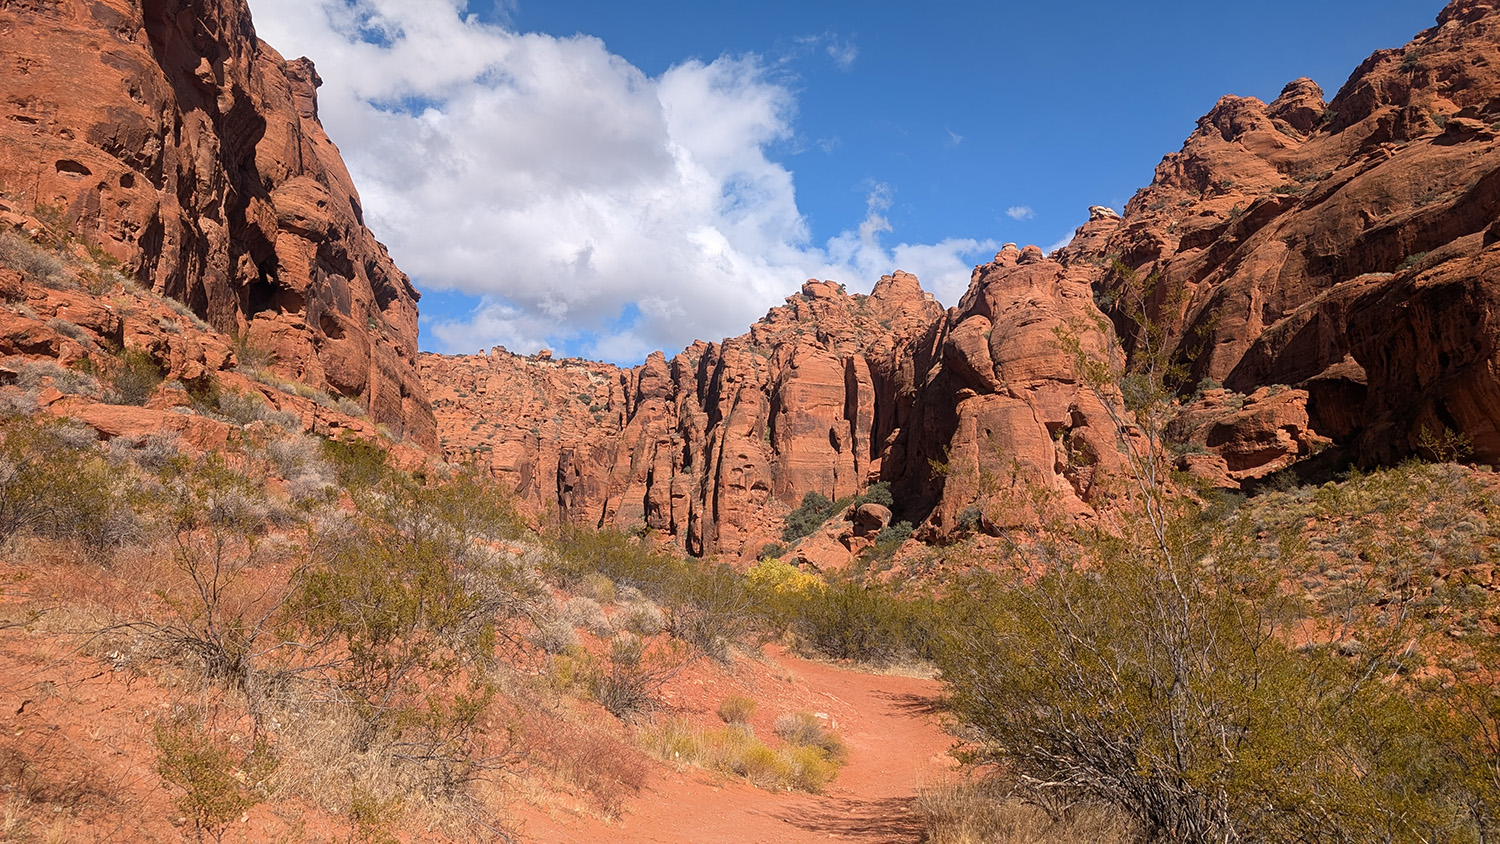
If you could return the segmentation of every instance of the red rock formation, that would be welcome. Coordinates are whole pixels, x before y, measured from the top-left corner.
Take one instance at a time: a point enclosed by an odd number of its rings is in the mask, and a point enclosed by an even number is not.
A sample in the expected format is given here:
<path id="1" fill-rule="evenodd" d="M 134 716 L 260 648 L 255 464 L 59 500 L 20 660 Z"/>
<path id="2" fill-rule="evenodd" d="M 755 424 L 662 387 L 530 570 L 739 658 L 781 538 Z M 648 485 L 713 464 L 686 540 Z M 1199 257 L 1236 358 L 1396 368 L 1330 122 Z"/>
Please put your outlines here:
<path id="1" fill-rule="evenodd" d="M 583 361 L 518 357 L 497 349 L 487 356 L 421 356 L 422 371 L 431 393 L 445 452 L 452 459 L 476 458 L 511 484 L 525 504 L 571 523 L 626 528 L 640 524 L 671 534 L 694 553 L 751 551 L 780 537 L 783 516 L 812 490 L 836 499 L 857 492 L 880 473 L 915 394 L 908 351 L 944 316 L 941 308 L 910 274 L 899 272 L 880 281 L 869 296 L 850 296 L 832 282 L 811 281 L 742 336 L 714 344 L 698 342 L 669 360 L 659 352 L 629 371 Z"/>
<path id="2" fill-rule="evenodd" d="M 1093 221 L 1058 257 L 1071 268 L 1094 265 L 1092 281 L 1106 302 L 1119 296 L 1124 278 L 1101 258 L 1115 255 L 1140 278 L 1160 274 L 1151 316 L 1168 326 L 1179 356 L 1192 362 L 1193 378 L 1212 378 L 1243 394 L 1277 383 L 1306 390 L 1307 425 L 1365 461 L 1385 461 L 1411 452 L 1423 431 L 1446 427 L 1470 437 L 1479 458 L 1500 462 L 1500 336 L 1492 322 L 1500 192 L 1500 14 L 1495 0 L 1454 0 L 1430 28 L 1403 49 L 1378 51 L 1360 66 L 1330 104 L 1310 80 L 1295 80 L 1269 105 L 1252 98 L 1225 97 L 1201 122 L 1180 152 L 1165 157 L 1152 184 L 1136 195 L 1120 220 Z M 1123 308 L 1110 313 L 1125 328 Z"/>
<path id="3" fill-rule="evenodd" d="M 0 225 L 32 217 L 121 261 L 139 283 L 185 303 L 217 329 L 274 353 L 279 374 L 363 403 L 374 419 L 401 430 L 416 444 L 436 444 L 435 427 L 415 368 L 417 293 L 364 225 L 359 199 L 336 149 L 317 120 L 317 73 L 305 58 L 288 62 L 256 37 L 244 0 L 102 0 L 0 4 Z"/>
<path id="4" fill-rule="evenodd" d="M 1044 258 L 1039 249 L 1010 247 L 978 271 L 961 305 L 946 314 L 909 273 L 883 277 L 868 297 L 847 295 L 831 282 L 811 281 L 742 336 L 716 344 L 697 343 L 669 361 L 660 352 L 630 371 L 582 361 L 523 358 L 497 350 L 486 356 L 421 358 L 449 459 L 477 459 L 507 481 L 530 508 L 576 524 L 623 528 L 640 524 L 675 536 L 691 552 L 753 554 L 780 536 L 784 516 L 810 491 L 837 499 L 857 493 L 873 480 L 888 480 L 896 492 L 896 518 L 929 520 L 929 531 L 948 533 L 968 506 L 983 505 L 1025 483 L 1056 491 L 1071 512 L 1084 516 L 1097 495 L 1098 474 L 1114 464 L 1115 429 L 1098 398 L 1076 381 L 1073 360 L 1063 351 L 1056 331 L 1077 325 L 1084 353 L 1109 356 L 1110 342 L 1083 275 Z M 830 534 L 827 552 L 808 551 L 830 566 L 849 556 L 855 547 Z M 947 472 L 934 473 L 933 461 L 947 462 Z"/>
<path id="5" fill-rule="evenodd" d="M 1093 301 L 1087 273 L 1045 258 L 1035 246 L 1020 250 L 1008 245 L 992 263 L 976 268 L 969 291 L 947 317 L 936 361 L 923 379 L 926 388 L 918 404 L 918 423 L 908 441 L 906 467 L 888 474 L 896 490 L 908 497 L 932 502 L 929 529 L 946 533 L 956 528 L 968 508 L 977 505 L 990 520 L 1034 522 L 1038 514 L 1024 504 L 1025 490 L 1050 490 L 1063 510 L 1077 516 L 1087 515 L 1106 487 L 1103 477 L 1120 468 L 1115 421 L 1096 392 L 1080 380 L 1077 361 L 1064 345 L 1076 340 L 1076 353 L 1097 361 L 1121 362 L 1105 322 Z M 922 479 L 923 470 L 938 462 L 946 467 L 940 475 Z"/>

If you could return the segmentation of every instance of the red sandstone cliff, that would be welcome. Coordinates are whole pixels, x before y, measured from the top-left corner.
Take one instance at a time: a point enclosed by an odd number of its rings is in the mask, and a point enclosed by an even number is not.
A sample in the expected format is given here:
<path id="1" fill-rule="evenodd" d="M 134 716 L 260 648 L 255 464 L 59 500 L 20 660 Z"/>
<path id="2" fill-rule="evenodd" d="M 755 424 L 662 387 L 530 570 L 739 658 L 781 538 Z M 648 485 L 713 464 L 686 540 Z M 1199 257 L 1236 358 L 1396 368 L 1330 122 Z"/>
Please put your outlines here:
<path id="1" fill-rule="evenodd" d="M 1187 442 L 1182 466 L 1233 488 L 1327 450 L 1368 462 L 1410 454 L 1426 431 L 1449 429 L 1469 437 L 1479 458 L 1500 460 L 1500 159 L 1500 0 L 1455 0 L 1410 46 L 1376 52 L 1329 103 L 1311 80 L 1296 80 L 1273 102 L 1226 96 L 1121 214 L 1098 207 L 1070 244 L 1053 256 L 1010 247 L 978 270 L 963 301 L 945 313 L 904 273 L 883 280 L 867 300 L 814 281 L 738 339 L 693 346 L 670 360 L 658 354 L 634 369 L 507 356 L 421 359 L 449 456 L 476 455 L 517 487 L 525 501 L 572 523 L 624 527 L 640 523 L 674 535 L 692 552 L 753 552 L 780 532 L 781 518 L 810 490 L 837 498 L 877 478 L 893 484 L 899 517 L 924 520 L 928 539 L 953 533 L 975 503 L 992 519 L 1006 487 L 1051 490 L 1065 510 L 1085 519 L 1106 495 L 1108 474 L 1119 466 L 1115 429 L 1100 398 L 1079 385 L 1056 330 L 1066 327 L 1093 356 L 1113 355 L 1109 332 L 1091 331 L 1102 303 L 1133 355 L 1137 341 L 1121 301 L 1126 278 L 1159 279 L 1147 308 L 1192 374 L 1173 432 Z M 1200 378 L 1222 381 L 1195 398 L 1185 396 Z"/>
<path id="2" fill-rule="evenodd" d="M 337 151 L 317 120 L 317 73 L 305 58 L 288 62 L 256 37 L 244 0 L 51 0 L 0 4 L 0 194 L 0 226 L 42 216 L 121 262 L 140 283 L 186 304 L 215 327 L 274 354 L 280 374 L 364 404 L 373 419 L 397 429 L 418 444 L 435 445 L 436 429 L 415 367 L 418 294 L 363 223 L 359 198 Z"/>
<path id="3" fill-rule="evenodd" d="M 912 350 L 944 312 L 911 275 L 899 273 L 881 280 L 870 296 L 850 296 L 832 282 L 811 281 L 742 336 L 715 343 L 696 343 L 669 360 L 659 352 L 632 370 L 579 361 L 524 358 L 497 350 L 486 356 L 422 356 L 423 379 L 429 384 L 445 453 L 455 459 L 476 458 L 514 486 L 524 503 L 572 523 L 625 529 L 640 523 L 676 536 L 693 553 L 753 551 L 780 536 L 782 517 L 810 490 L 836 498 L 856 492 L 880 475 L 918 391 L 912 380 Z"/>
<path id="4" fill-rule="evenodd" d="M 833 283 L 811 281 L 742 336 L 716 344 L 697 343 L 669 361 L 659 353 L 631 370 L 580 361 L 520 357 L 497 349 L 487 356 L 422 356 L 423 376 L 430 386 L 446 455 L 455 460 L 476 459 L 510 484 L 530 508 L 574 524 L 626 529 L 639 524 L 673 535 L 692 553 L 754 553 L 780 535 L 784 517 L 809 491 L 840 499 L 880 479 L 893 485 L 897 517 L 927 522 L 932 536 L 951 533 L 966 508 L 1011 486 L 1050 488 L 1073 513 L 1086 516 L 1097 495 L 1099 475 L 1117 465 L 1114 428 L 1098 397 L 1077 383 L 1073 361 L 1058 348 L 1057 329 L 1102 322 L 1084 275 L 1043 257 L 1039 249 L 1008 247 L 978 270 L 961 304 L 946 313 L 909 273 L 884 277 L 868 296 L 850 296 Z M 1087 354 L 1110 355 L 1107 335 L 1086 331 L 1079 336 Z"/>
<path id="5" fill-rule="evenodd" d="M 1297 79 L 1270 105 L 1253 98 L 1225 97 L 1203 118 L 1180 152 L 1165 156 L 1153 182 L 1129 203 L 1122 218 L 1093 225 L 1059 255 L 1069 267 L 1090 267 L 1102 302 L 1116 299 L 1123 279 L 1103 256 L 1117 257 L 1141 277 L 1160 274 L 1154 317 L 1169 326 L 1180 357 L 1192 363 L 1194 379 L 1211 378 L 1242 394 L 1275 384 L 1296 388 L 1303 410 L 1283 410 L 1282 465 L 1299 456 L 1298 437 L 1329 437 L 1362 462 L 1388 461 L 1412 452 L 1425 431 L 1453 430 L 1470 438 L 1477 458 L 1500 461 L 1500 292 L 1500 224 L 1500 11 L 1495 0 L 1455 0 L 1405 48 L 1378 51 L 1361 65 L 1329 104 L 1317 84 Z M 1256 470 L 1229 455 L 1217 473 L 1243 476 Z M 1232 448 L 1243 454 L 1256 450 L 1243 441 Z"/>

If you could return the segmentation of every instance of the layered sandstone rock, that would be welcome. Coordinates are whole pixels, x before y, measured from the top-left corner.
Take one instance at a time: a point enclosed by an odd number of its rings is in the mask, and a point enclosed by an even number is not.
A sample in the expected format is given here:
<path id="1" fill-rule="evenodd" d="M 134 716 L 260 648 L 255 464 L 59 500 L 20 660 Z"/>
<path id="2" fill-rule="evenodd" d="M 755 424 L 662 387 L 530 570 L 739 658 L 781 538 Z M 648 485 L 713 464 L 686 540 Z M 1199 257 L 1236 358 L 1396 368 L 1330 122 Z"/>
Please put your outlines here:
<path id="1" fill-rule="evenodd" d="M 1192 362 L 1192 380 L 1213 379 L 1242 394 L 1275 384 L 1299 388 L 1311 435 L 1329 437 L 1361 462 L 1387 461 L 1412 452 L 1425 431 L 1451 430 L 1469 437 L 1479 459 L 1500 461 L 1500 335 L 1493 323 L 1500 196 L 1500 16 L 1495 0 L 1454 0 L 1430 28 L 1403 49 L 1378 51 L 1359 67 L 1329 104 L 1311 80 L 1294 81 L 1269 105 L 1253 98 L 1225 97 L 1200 123 L 1181 151 L 1163 159 L 1153 183 L 1134 197 L 1120 220 L 1095 220 L 1058 257 L 1070 267 L 1090 268 L 1103 301 L 1122 301 L 1129 279 L 1101 258 L 1116 255 L 1136 278 L 1160 277 L 1149 313 L 1168 328 L 1179 359 Z M 1287 449 L 1245 447 L 1237 461 L 1259 452 L 1267 462 L 1229 471 L 1249 477 L 1285 460 Z M 1126 307 L 1116 304 L 1110 314 L 1127 334 Z"/>
<path id="2" fill-rule="evenodd" d="M 436 430 L 415 368 L 418 294 L 364 225 L 358 196 L 336 149 L 317 120 L 317 72 L 305 58 L 288 62 L 256 37 L 244 0 L 99 0 L 0 5 L 0 204 L 0 225 L 39 220 L 56 236 L 71 235 L 123 263 L 127 273 L 147 287 L 185 303 L 217 329 L 274 355 L 279 374 L 362 403 L 375 418 L 420 444 L 436 444 Z"/>
<path id="3" fill-rule="evenodd" d="M 518 357 L 497 349 L 487 356 L 422 356 L 422 371 L 432 394 L 445 454 L 454 460 L 477 460 L 505 481 L 531 509 L 570 523 L 623 529 L 642 524 L 675 537 L 691 552 L 753 555 L 780 537 L 784 516 L 810 491 L 837 501 L 880 479 L 893 485 L 896 512 L 852 511 L 851 526 L 811 540 L 805 554 L 823 566 L 836 565 L 869 544 L 870 524 L 900 519 L 926 523 L 934 536 L 952 532 L 968 507 L 995 510 L 1024 487 L 1054 490 L 1069 512 L 1086 517 L 1099 492 L 1098 478 L 1116 463 L 1114 424 L 1095 392 L 1080 383 L 1059 331 L 1076 331 L 1079 354 L 1110 359 L 1114 345 L 1083 274 L 1044 258 L 1039 249 L 1008 247 L 977 272 L 961 305 L 946 313 L 909 273 L 883 277 L 869 296 L 849 295 L 832 282 L 811 281 L 742 336 L 716 344 L 697 343 L 669 360 L 659 352 L 632 370 L 581 361 Z"/>
<path id="4" fill-rule="evenodd" d="M 479 454 L 532 504 L 567 521 L 619 528 L 640 523 L 675 536 L 691 551 L 753 553 L 776 537 L 784 514 L 811 490 L 839 499 L 877 478 L 892 484 L 898 517 L 924 523 L 918 535 L 937 540 L 979 523 L 988 531 L 1037 520 L 1034 491 L 1074 518 L 1089 518 L 1121 470 L 1118 437 L 1133 436 L 1112 396 L 1078 378 L 1079 359 L 1121 366 L 1120 345 L 1138 364 L 1151 351 L 1132 315 L 1138 305 L 1165 331 L 1165 359 L 1188 365 L 1183 407 L 1170 429 L 1182 442 L 1182 465 L 1228 487 L 1249 484 L 1328 449 L 1367 461 L 1395 460 L 1444 427 L 1467 436 L 1481 459 L 1500 460 L 1500 293 L 1500 16 L 1496 0 L 1455 0 L 1409 47 L 1375 53 L 1329 104 L 1312 80 L 1295 80 L 1272 102 L 1226 96 L 1121 214 L 1097 205 L 1070 244 L 1051 257 L 1010 247 L 976 272 L 964 300 L 946 314 L 904 274 L 886 277 L 867 300 L 814 281 L 738 339 L 696 344 L 670 360 L 658 354 L 635 370 L 507 356 L 424 359 L 449 455 Z M 834 525 L 808 541 L 809 553 L 827 562 L 858 549 L 853 527 Z"/>
<path id="5" fill-rule="evenodd" d="M 569 523 L 626 529 L 640 524 L 673 535 L 692 553 L 752 553 L 780 537 L 783 516 L 811 491 L 836 499 L 859 491 L 879 475 L 917 392 L 908 352 L 943 315 L 942 309 L 909 273 L 882 278 L 869 296 L 849 295 L 835 283 L 811 280 L 742 336 L 715 343 L 696 343 L 669 360 L 659 352 L 632 370 L 581 361 L 519 357 L 497 349 L 488 355 L 453 357 L 422 355 L 422 372 L 431 392 L 445 453 L 452 459 L 476 459 L 510 484 L 525 505 Z"/>

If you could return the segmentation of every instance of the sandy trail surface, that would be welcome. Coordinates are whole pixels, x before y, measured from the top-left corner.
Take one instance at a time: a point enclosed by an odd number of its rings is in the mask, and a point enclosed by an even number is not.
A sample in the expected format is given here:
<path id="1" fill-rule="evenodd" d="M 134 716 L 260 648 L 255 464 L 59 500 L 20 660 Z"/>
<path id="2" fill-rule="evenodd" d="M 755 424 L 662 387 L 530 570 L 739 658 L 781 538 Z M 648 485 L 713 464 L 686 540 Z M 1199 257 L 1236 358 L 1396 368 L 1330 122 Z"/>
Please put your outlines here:
<path id="1" fill-rule="evenodd" d="M 918 787 L 950 777 L 955 763 L 947 752 L 954 740 L 942 730 L 936 706 L 941 686 L 935 680 L 864 674 L 775 652 L 770 659 L 797 684 L 827 703 L 827 712 L 849 749 L 849 762 L 822 795 L 765 792 L 738 780 L 692 768 L 653 777 L 645 790 L 628 804 L 622 820 L 613 822 L 578 817 L 536 816 L 526 819 L 521 831 L 524 841 L 564 844 L 676 844 L 793 844 L 818 841 L 921 842 L 922 830 L 910 807 Z"/>

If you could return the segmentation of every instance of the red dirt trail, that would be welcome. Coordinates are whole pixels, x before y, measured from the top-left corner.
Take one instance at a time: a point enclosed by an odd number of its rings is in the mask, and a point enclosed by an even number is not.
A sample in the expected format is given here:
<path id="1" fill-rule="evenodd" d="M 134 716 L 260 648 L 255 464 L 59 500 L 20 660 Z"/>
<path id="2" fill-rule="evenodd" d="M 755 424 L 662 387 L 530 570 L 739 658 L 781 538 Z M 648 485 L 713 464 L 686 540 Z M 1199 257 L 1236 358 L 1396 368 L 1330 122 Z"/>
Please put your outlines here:
<path id="1" fill-rule="evenodd" d="M 793 844 L 800 842 L 921 842 L 924 835 L 909 806 L 918 788 L 948 777 L 955 764 L 947 752 L 954 740 L 943 731 L 934 707 L 941 686 L 933 680 L 863 674 L 774 652 L 770 657 L 795 684 L 827 703 L 826 711 L 849 748 L 848 763 L 822 795 L 775 793 L 757 789 L 739 780 L 693 768 L 654 777 L 641 794 L 628 803 L 622 821 L 612 822 L 588 818 L 533 816 L 521 828 L 522 840 L 544 844 Z"/>

